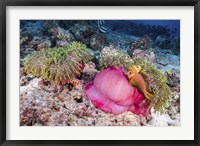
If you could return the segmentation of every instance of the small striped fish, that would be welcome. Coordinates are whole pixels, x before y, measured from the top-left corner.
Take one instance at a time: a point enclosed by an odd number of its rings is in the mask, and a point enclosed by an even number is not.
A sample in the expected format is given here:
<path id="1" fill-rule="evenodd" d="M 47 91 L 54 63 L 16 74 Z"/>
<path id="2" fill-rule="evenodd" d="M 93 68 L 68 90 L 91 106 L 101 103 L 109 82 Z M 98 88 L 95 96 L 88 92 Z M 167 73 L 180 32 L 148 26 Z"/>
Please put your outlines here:
<path id="1" fill-rule="evenodd" d="M 105 21 L 103 20 L 98 20 L 97 23 L 98 27 L 100 31 L 100 32 L 104 33 L 108 33 L 106 32 L 108 31 L 106 27 L 104 27 Z"/>

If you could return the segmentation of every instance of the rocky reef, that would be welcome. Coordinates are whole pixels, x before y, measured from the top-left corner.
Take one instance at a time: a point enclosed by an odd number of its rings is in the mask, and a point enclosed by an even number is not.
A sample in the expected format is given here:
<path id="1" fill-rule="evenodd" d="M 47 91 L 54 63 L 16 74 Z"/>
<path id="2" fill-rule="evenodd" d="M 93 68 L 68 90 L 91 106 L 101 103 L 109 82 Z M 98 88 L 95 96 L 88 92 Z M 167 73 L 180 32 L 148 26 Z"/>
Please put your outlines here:
<path id="1" fill-rule="evenodd" d="M 20 38 L 20 118 L 20 126 L 180 126 L 180 56 L 180 38 L 171 36 L 167 29 L 163 27 L 146 26 L 141 24 L 132 24 L 136 28 L 133 30 L 127 31 L 130 27 L 123 28 L 120 23 L 112 24 L 112 28 L 108 28 L 106 33 L 102 33 L 99 29 L 97 21 L 93 20 L 56 20 L 26 21 L 21 21 Z M 152 95 L 152 99 L 148 98 L 146 92 Z"/>

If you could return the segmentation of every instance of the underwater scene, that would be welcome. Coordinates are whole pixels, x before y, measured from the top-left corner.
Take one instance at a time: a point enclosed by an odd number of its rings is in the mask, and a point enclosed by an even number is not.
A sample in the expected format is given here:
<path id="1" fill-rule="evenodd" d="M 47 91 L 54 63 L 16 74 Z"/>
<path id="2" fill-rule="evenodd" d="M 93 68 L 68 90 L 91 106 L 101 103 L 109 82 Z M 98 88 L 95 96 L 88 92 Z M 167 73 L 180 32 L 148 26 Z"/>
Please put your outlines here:
<path id="1" fill-rule="evenodd" d="M 20 20 L 20 90 L 19 103 L 20 111 L 19 115 L 20 119 L 20 126 L 181 126 L 180 117 L 180 20 Z"/>

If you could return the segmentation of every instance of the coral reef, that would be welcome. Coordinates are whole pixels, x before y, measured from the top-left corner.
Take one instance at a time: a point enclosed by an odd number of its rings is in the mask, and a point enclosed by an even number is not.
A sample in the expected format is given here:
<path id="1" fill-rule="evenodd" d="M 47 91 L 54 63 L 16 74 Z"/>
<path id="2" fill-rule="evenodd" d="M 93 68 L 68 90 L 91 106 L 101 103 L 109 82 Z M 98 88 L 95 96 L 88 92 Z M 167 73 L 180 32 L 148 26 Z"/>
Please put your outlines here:
<path id="1" fill-rule="evenodd" d="M 172 54 L 173 53 L 169 50 L 164 50 L 163 48 L 163 50 L 158 48 L 156 51 L 156 57 L 154 62 L 159 69 L 162 70 L 163 73 L 167 72 L 165 71 L 169 71 L 176 72 L 178 74 L 180 74 L 180 56 L 179 56 Z"/>
<path id="2" fill-rule="evenodd" d="M 52 48 L 44 49 L 40 51 L 33 52 L 28 58 L 25 62 L 24 65 L 27 73 L 31 74 L 37 77 L 40 77 L 49 81 L 57 83 L 67 80 L 67 81 L 71 81 L 76 78 L 80 74 L 84 64 L 88 62 L 91 58 L 91 56 L 87 51 L 87 49 L 85 45 L 78 42 L 73 42 L 71 45 L 66 48 Z"/>
<path id="3" fill-rule="evenodd" d="M 94 34 L 95 34 L 97 29 L 96 29 L 90 25 L 82 24 L 83 23 L 78 23 L 74 25 L 75 26 L 70 27 L 69 31 L 73 34 L 76 40 L 81 42 L 87 45 L 91 44 L 90 43 L 90 37 Z"/>
<path id="4" fill-rule="evenodd" d="M 134 62 L 132 58 L 127 54 L 121 51 L 116 49 L 112 46 L 107 47 L 103 48 L 101 52 L 99 61 L 100 67 L 101 68 L 106 68 L 110 66 L 114 67 L 118 67 L 122 66 L 126 69 L 128 70 L 128 68 L 134 64 Z"/>
<path id="5" fill-rule="evenodd" d="M 88 25 L 94 25 L 96 22 L 96 20 L 66 20 L 68 21 L 64 20 L 57 20 L 57 25 L 60 27 L 64 28 L 66 30 L 70 29 L 72 27 L 77 24 Z"/>
<path id="6" fill-rule="evenodd" d="M 34 78 L 29 84 L 20 88 L 20 126 L 146 126 L 146 118 L 142 115 L 137 115 L 130 112 L 126 112 L 122 114 L 118 115 L 103 112 L 102 110 L 95 107 L 85 96 L 82 90 L 72 90 L 67 93 L 63 90 L 60 94 L 50 92 L 46 92 L 39 87 L 38 86 L 38 82 L 41 79 Z M 58 96 L 62 96 L 62 101 L 57 98 Z M 81 101 L 76 99 L 80 97 L 82 99 Z"/>
<path id="7" fill-rule="evenodd" d="M 75 39 L 73 35 L 68 31 L 70 30 L 64 30 L 63 28 L 57 27 L 56 30 L 56 34 L 52 37 L 55 37 L 56 41 L 56 46 L 59 47 L 68 47 L 74 40 L 75 42 Z"/>
<path id="8" fill-rule="evenodd" d="M 156 56 L 154 52 L 156 52 L 154 50 L 150 48 L 151 49 L 146 50 L 136 49 L 132 52 L 132 58 L 144 58 L 149 61 L 149 62 L 154 63 L 154 62 L 156 58 Z"/>
<path id="9" fill-rule="evenodd" d="M 153 113 L 152 116 L 151 120 L 149 121 L 147 125 L 149 126 L 150 125 L 154 124 L 154 126 L 160 126 L 164 127 L 169 126 L 177 126 L 177 123 L 180 123 L 178 122 L 180 119 L 180 114 L 177 114 L 177 119 L 175 120 L 171 119 L 169 115 L 168 114 L 164 114 L 160 115 L 156 113 Z M 179 124 L 178 126 L 180 126 Z"/>
<path id="10" fill-rule="evenodd" d="M 20 87 L 20 125 L 23 126 L 84 126 L 180 126 L 180 111 L 173 112 L 173 113 L 169 111 L 170 117 L 168 116 L 168 112 L 164 115 L 162 115 L 151 113 L 151 115 L 146 117 L 142 115 L 133 114 L 132 112 L 126 112 L 120 115 L 116 115 L 104 112 L 100 109 L 95 107 L 93 103 L 88 100 L 85 95 L 81 88 L 77 90 L 73 89 L 68 91 L 64 90 L 58 95 L 57 93 L 47 92 L 42 89 L 38 86 L 38 82 L 42 79 L 35 78 L 29 82 L 29 84 Z M 58 99 L 57 96 L 62 96 L 63 99 L 61 100 Z M 172 100 L 178 95 L 174 91 L 174 97 Z M 175 104 L 173 104 L 173 108 L 178 106 Z M 82 99 L 82 101 L 76 99 L 78 98 Z"/>
<path id="11" fill-rule="evenodd" d="M 150 25 L 143 24 L 130 21 L 106 20 L 102 26 L 106 28 L 106 33 L 101 33 L 97 24 L 98 20 L 20 20 L 20 95 L 19 99 L 20 103 L 20 126 L 180 126 L 180 103 L 181 99 L 180 92 L 180 46 L 179 27 L 171 32 L 170 26 Z M 148 99 L 143 91 L 134 84 L 138 81 L 131 80 L 132 85 L 131 89 L 135 90 L 133 99 L 131 104 L 124 100 L 117 102 L 115 101 L 120 98 L 125 99 L 130 93 L 124 92 L 124 88 L 128 86 L 129 79 L 127 74 L 132 66 L 140 66 L 141 70 L 138 72 L 144 80 L 146 91 L 154 96 Z M 123 111 L 126 107 L 129 103 L 128 109 Z M 113 96 L 116 94 L 125 96 Z M 110 70 L 106 74 L 105 70 Z M 80 41 L 80 43 L 75 42 L 73 41 Z M 107 85 L 110 81 L 112 84 Z M 123 86 L 119 87 L 122 82 Z M 100 95 L 99 99 L 95 98 Z M 104 105 L 103 108 L 100 104 Z"/>
<path id="12" fill-rule="evenodd" d="M 23 86 L 29 84 L 29 83 L 32 78 L 29 76 L 22 76 L 20 79 L 20 86 Z"/>
<path id="13" fill-rule="evenodd" d="M 155 42 L 156 45 L 163 49 L 167 49 L 170 50 L 174 52 L 174 54 L 179 54 L 180 52 L 180 38 L 178 37 L 168 37 L 164 35 L 160 35 L 156 37 Z"/>
<path id="14" fill-rule="evenodd" d="M 154 96 L 152 100 L 151 99 L 150 107 L 152 107 L 154 108 L 154 112 L 157 112 L 164 113 L 165 109 L 169 104 L 170 99 L 172 95 L 171 91 L 168 85 L 167 86 L 168 81 L 165 75 L 158 69 L 152 64 L 147 62 L 148 61 L 143 58 L 136 58 L 134 61 L 135 65 L 137 65 L 141 66 L 142 69 L 141 69 L 140 73 L 144 78 L 148 85 L 148 88 L 149 90 L 153 95 Z"/>
<path id="15" fill-rule="evenodd" d="M 90 46 L 93 50 L 97 51 L 95 50 L 100 50 L 103 49 L 107 44 L 108 46 L 108 42 L 106 36 L 103 34 L 101 34 L 97 33 L 99 34 L 95 33 L 97 34 L 92 35 L 90 39 Z"/>
<path id="16" fill-rule="evenodd" d="M 49 23 L 45 23 L 44 26 L 46 31 L 45 32 L 45 36 L 50 38 L 52 43 L 52 47 L 66 47 L 70 45 L 71 43 L 71 42 L 75 41 L 75 39 L 73 35 L 68 31 L 70 30 L 66 30 L 60 27 L 59 27 L 58 23 L 57 23 L 53 21 L 52 22 L 48 24 Z"/>
<path id="17" fill-rule="evenodd" d="M 151 45 L 150 44 L 151 40 L 149 36 L 146 35 L 144 36 L 141 38 L 140 38 L 132 43 L 132 47 L 127 50 L 127 52 L 132 58 L 134 50 L 138 49 L 142 50 L 146 50 L 150 48 Z"/>
<path id="18" fill-rule="evenodd" d="M 179 77 L 178 77 L 176 72 L 174 71 L 166 71 L 165 74 L 168 80 L 168 85 L 171 87 L 176 87 L 180 84 L 180 80 Z"/>
<path id="19" fill-rule="evenodd" d="M 132 44 L 133 40 L 137 40 L 139 38 L 132 35 L 128 35 L 124 33 L 123 36 L 121 33 L 117 32 L 113 31 L 115 32 L 109 33 L 107 33 L 106 36 L 108 41 L 110 45 L 114 46 L 114 48 L 115 48 L 126 51 L 128 48 L 132 48 Z"/>
<path id="20" fill-rule="evenodd" d="M 27 36 L 20 36 L 20 45 L 22 45 L 28 41 L 31 41 L 29 37 Z"/>
<path id="21" fill-rule="evenodd" d="M 27 35 L 27 34 L 29 35 L 36 36 L 40 36 L 44 33 L 42 33 L 44 30 L 44 26 L 43 28 L 44 21 L 39 21 L 29 20 L 29 21 L 28 20 L 24 21 L 21 21 L 25 23 L 21 23 L 20 28 L 21 37 L 22 36 Z"/>
<path id="22" fill-rule="evenodd" d="M 45 49 L 49 47 L 48 46 L 46 42 L 43 42 L 37 45 L 37 50 L 40 51 L 41 49 Z"/>
<path id="23" fill-rule="evenodd" d="M 156 37 L 155 41 L 156 45 L 157 45 L 162 48 L 163 48 L 164 50 L 169 42 L 167 41 L 167 37 L 164 35 L 160 35 Z"/>
<path id="24" fill-rule="evenodd" d="M 136 49 L 144 49 L 144 50 L 149 48 L 150 38 L 150 37 L 146 35 L 144 36 L 138 40 L 131 44 L 134 46 L 131 48 Z"/>
<path id="25" fill-rule="evenodd" d="M 48 48 L 52 47 L 52 43 L 50 38 L 48 37 L 42 37 L 34 36 L 33 39 L 29 45 L 25 47 L 29 47 L 39 51 L 40 50 L 44 48 Z"/>
<path id="26" fill-rule="evenodd" d="M 84 73 L 88 75 L 92 75 L 97 73 L 99 71 L 94 68 L 96 67 L 95 64 L 96 63 L 90 62 L 86 64 L 85 65 L 85 66 L 83 70 L 83 74 Z"/>

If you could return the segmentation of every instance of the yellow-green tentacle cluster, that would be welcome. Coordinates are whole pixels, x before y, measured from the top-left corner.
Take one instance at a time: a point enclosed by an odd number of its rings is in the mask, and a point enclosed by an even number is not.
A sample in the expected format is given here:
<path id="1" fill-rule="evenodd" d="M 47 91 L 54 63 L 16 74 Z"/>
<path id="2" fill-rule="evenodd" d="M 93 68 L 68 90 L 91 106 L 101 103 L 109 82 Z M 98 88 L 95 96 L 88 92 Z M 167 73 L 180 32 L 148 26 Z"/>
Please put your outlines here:
<path id="1" fill-rule="evenodd" d="M 134 64 L 133 59 L 127 54 L 121 51 L 116 49 L 112 46 L 108 47 L 106 47 L 102 49 L 100 56 L 100 62 L 99 60 L 100 66 L 101 69 L 106 68 L 110 66 L 117 67 L 123 66 L 127 71 L 128 69 L 128 68 Z"/>
<path id="2" fill-rule="evenodd" d="M 146 59 L 142 58 L 138 58 L 134 60 L 135 64 L 141 66 L 142 69 L 141 69 L 140 73 L 144 78 L 148 85 L 148 88 L 151 93 L 153 93 L 153 99 L 152 99 L 150 104 L 150 108 L 152 107 L 154 108 L 154 112 L 158 112 L 163 113 L 165 109 L 165 108 L 169 103 L 170 99 L 172 95 L 171 91 L 167 83 L 168 82 L 166 76 L 158 69 L 152 64 L 148 62 L 147 61 Z"/>
<path id="3" fill-rule="evenodd" d="M 92 58 L 90 54 L 88 53 L 86 45 L 83 44 L 79 42 L 73 42 L 69 47 L 65 48 L 53 48 L 43 49 L 40 51 L 36 51 L 31 54 L 25 62 L 24 65 L 27 73 L 31 74 L 37 77 L 40 77 L 49 81 L 53 82 L 58 83 L 62 81 L 71 81 L 79 75 L 80 75 L 81 71 L 81 65 L 87 63 Z"/>

